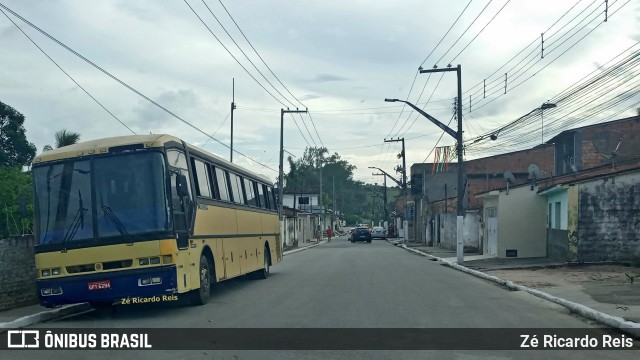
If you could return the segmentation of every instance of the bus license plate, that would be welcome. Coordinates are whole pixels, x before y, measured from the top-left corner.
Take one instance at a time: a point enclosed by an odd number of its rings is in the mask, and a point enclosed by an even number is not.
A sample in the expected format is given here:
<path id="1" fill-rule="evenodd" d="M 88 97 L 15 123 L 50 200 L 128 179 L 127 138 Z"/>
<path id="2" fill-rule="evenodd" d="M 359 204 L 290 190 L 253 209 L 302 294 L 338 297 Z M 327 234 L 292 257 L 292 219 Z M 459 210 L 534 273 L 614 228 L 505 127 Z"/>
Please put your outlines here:
<path id="1" fill-rule="evenodd" d="M 89 290 L 93 290 L 110 289 L 111 287 L 110 280 L 103 280 L 101 281 L 89 282 L 88 284 L 88 288 Z"/>

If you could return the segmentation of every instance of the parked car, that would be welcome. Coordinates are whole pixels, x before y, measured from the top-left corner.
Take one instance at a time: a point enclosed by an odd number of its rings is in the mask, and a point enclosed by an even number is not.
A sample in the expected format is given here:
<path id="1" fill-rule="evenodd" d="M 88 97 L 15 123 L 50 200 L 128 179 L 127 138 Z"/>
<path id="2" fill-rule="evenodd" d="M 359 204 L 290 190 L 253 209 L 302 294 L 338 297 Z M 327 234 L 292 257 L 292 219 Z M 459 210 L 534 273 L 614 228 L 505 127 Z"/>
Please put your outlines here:
<path id="1" fill-rule="evenodd" d="M 384 228 L 382 227 L 373 227 L 371 233 L 372 240 L 374 238 L 386 239 L 386 232 Z"/>
<path id="2" fill-rule="evenodd" d="M 352 234 L 350 239 L 353 244 L 357 241 L 365 241 L 371 243 L 372 239 L 371 234 L 368 228 L 356 228 Z"/>

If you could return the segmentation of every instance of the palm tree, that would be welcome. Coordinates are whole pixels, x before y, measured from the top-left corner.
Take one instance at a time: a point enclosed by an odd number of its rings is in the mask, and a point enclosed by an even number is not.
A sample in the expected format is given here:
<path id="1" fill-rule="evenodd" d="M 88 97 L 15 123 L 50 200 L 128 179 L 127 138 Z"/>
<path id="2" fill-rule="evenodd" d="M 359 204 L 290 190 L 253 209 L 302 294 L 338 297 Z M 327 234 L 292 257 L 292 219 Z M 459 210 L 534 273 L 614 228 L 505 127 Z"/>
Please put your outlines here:
<path id="1" fill-rule="evenodd" d="M 80 133 L 70 132 L 65 129 L 58 131 L 55 134 L 56 149 L 58 148 L 70 145 L 75 144 L 80 140 Z M 45 145 L 43 148 L 43 152 L 53 150 L 53 147 L 50 145 Z"/>

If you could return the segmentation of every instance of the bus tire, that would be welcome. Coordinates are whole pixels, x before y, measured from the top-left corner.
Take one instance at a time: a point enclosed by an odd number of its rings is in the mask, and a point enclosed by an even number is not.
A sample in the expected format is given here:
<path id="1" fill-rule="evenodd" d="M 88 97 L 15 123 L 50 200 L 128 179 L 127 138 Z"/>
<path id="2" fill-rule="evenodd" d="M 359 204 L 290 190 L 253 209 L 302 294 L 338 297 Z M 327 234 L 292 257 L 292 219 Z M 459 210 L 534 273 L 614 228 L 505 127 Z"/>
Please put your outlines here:
<path id="1" fill-rule="evenodd" d="M 269 255 L 268 248 L 264 247 L 264 264 L 262 269 L 257 271 L 255 275 L 257 279 L 267 279 L 269 275 L 270 267 Z"/>
<path id="2" fill-rule="evenodd" d="M 210 295 L 211 289 L 211 273 L 210 264 L 205 255 L 201 255 L 199 267 L 199 289 L 192 291 L 191 298 L 193 305 L 203 305 L 207 303 Z"/>

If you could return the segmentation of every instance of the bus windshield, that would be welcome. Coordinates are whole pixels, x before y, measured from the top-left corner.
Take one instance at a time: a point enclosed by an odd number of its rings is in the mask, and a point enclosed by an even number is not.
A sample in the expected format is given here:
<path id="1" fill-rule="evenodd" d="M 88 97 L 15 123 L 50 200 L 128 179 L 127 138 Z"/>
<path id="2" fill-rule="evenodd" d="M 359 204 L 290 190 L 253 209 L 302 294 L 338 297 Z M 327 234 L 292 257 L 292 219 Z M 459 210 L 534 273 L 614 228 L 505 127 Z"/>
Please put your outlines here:
<path id="1" fill-rule="evenodd" d="M 110 238 L 128 242 L 143 238 L 139 235 L 169 230 L 170 226 L 169 222 L 164 159 L 160 152 L 148 152 L 119 155 L 110 157 L 77 159 L 45 166 L 34 167 L 33 171 L 36 197 L 35 203 L 37 231 L 35 235 L 38 245 L 63 243 Z"/>

